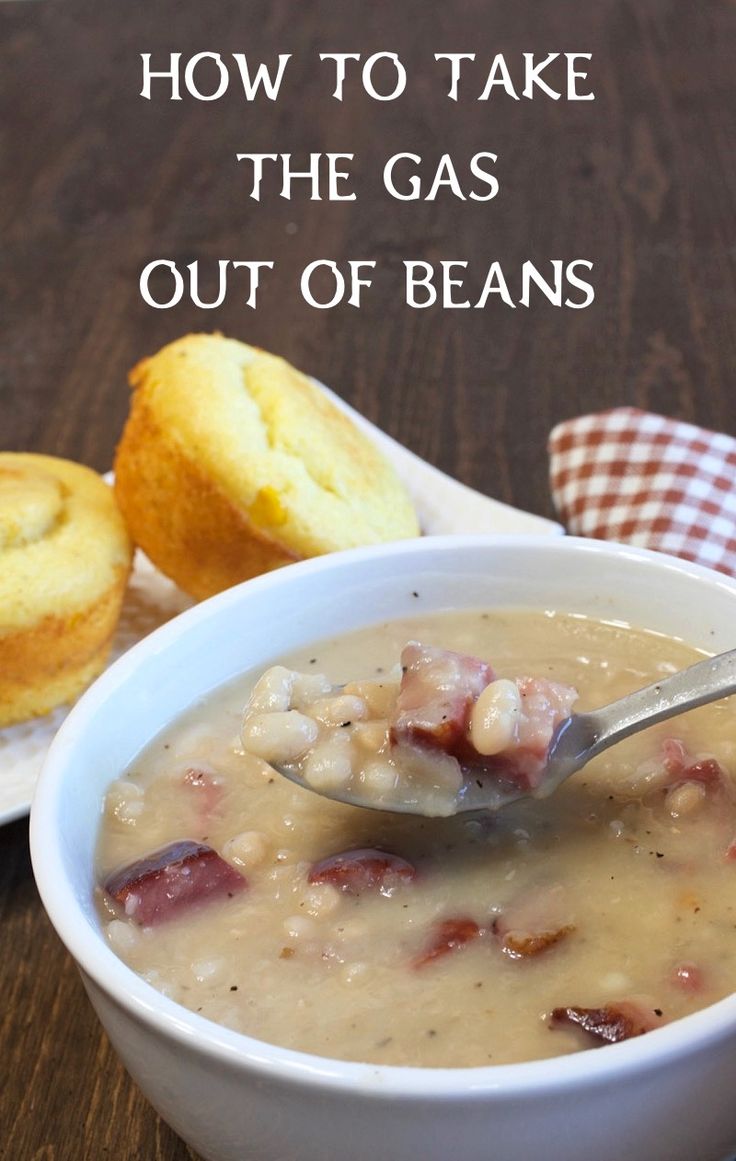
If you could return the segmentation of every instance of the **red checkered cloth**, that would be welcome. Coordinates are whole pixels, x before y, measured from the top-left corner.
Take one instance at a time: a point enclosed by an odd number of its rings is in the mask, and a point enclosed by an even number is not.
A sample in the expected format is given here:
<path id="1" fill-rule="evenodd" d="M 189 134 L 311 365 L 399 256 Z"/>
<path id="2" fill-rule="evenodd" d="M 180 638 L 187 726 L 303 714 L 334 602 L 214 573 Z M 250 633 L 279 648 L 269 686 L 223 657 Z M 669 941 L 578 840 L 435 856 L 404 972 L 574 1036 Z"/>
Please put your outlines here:
<path id="1" fill-rule="evenodd" d="M 553 428 L 549 441 L 551 487 L 555 505 L 568 530 L 575 535 L 614 540 L 666 552 L 736 576 L 736 438 L 632 408 L 619 408 L 566 421 Z"/>

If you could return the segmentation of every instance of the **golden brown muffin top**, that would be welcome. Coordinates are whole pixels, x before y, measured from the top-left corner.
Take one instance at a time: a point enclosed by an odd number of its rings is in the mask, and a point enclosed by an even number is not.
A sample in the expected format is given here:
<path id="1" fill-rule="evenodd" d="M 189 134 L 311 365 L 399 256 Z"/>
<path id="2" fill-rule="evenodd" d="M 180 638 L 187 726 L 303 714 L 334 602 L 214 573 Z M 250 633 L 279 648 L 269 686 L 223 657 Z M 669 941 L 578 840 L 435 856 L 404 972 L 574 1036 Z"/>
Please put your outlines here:
<path id="1" fill-rule="evenodd" d="M 55 457 L 25 453 L 0 452 L 0 634 L 29 627 L 48 614 L 70 616 L 101 596 L 130 566 L 132 547 L 110 488 L 92 469 Z"/>
<path id="2" fill-rule="evenodd" d="M 306 377 L 281 358 L 219 335 L 188 335 L 139 363 L 131 373 L 131 384 L 155 416 L 157 426 L 203 469 L 259 529 L 274 537 L 299 556 L 308 556 L 358 545 L 417 535 L 418 527 L 411 501 L 392 469 L 370 440 Z"/>

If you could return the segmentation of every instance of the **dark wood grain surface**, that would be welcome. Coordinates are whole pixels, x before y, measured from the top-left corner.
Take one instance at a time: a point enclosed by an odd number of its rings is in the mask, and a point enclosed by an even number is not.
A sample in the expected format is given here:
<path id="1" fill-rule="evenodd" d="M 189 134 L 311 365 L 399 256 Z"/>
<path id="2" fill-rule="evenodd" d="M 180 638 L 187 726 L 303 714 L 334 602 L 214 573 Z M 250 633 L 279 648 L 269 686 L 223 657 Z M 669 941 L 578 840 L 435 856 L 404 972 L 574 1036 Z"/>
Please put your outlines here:
<path id="1" fill-rule="evenodd" d="M 60 454 L 106 470 L 127 411 L 126 369 L 185 330 L 218 329 L 274 350 L 320 378 L 413 450 L 481 491 L 550 516 L 545 441 L 553 422 L 584 410 L 631 402 L 736 433 L 736 149 L 736 4 L 725 0 L 595 0 L 450 0 L 445 1 L 220 0 L 216 2 L 0 2 L 0 447 Z M 193 1155 L 157 1117 L 118 1065 L 85 1000 L 76 972 L 45 918 L 32 881 L 25 819 L 0 829 L 0 1155 L 9 1161 L 83 1159 L 178 1161 Z M 587 311 L 558 310 L 542 300 L 514 311 L 496 302 L 481 310 L 411 310 L 403 305 L 403 258 L 469 259 L 475 287 L 494 258 L 516 277 L 524 259 L 593 260 L 596 301 Z M 210 104 L 140 100 L 140 52 L 245 51 L 255 59 L 295 54 L 279 101 L 248 106 L 235 93 Z M 277 259 L 277 276 L 265 286 L 256 312 L 235 295 L 218 311 L 153 311 L 138 296 L 138 274 L 146 262 L 155 259 Z M 253 202 L 236 151 L 354 151 L 358 203 L 341 205 L 273 197 Z M 462 165 L 478 150 L 497 152 L 501 192 L 494 202 L 392 202 L 381 189 L 381 169 L 388 155 L 406 148 L 436 162 L 446 150 Z M 474 101 L 496 51 L 518 62 L 522 51 L 591 51 L 595 103 Z M 319 51 L 397 51 L 410 70 L 409 86 L 400 101 L 377 104 L 355 89 L 338 105 L 316 61 Z M 294 280 L 308 260 L 377 258 L 376 282 L 362 309 L 312 310 L 299 297 Z M 476 51 L 465 99 L 448 102 L 434 52 Z"/>

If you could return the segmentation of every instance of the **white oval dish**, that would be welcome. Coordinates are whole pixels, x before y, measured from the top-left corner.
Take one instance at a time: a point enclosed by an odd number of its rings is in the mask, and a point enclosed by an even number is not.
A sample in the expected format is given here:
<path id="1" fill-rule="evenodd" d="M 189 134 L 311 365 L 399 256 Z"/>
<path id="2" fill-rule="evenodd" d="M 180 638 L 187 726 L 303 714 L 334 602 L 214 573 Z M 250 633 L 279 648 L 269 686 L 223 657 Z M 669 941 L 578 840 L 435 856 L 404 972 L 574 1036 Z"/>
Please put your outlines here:
<path id="1" fill-rule="evenodd" d="M 736 996 L 635 1040 L 546 1061 L 470 1069 L 415 1069 L 346 1063 L 278 1048 L 217 1026 L 167 1000 L 118 960 L 103 939 L 93 899 L 95 846 L 104 790 L 153 736 L 201 695 L 242 672 L 313 641 L 389 618 L 443 609 L 507 606 L 560 609 L 647 627 L 715 652 L 736 645 L 736 582 L 696 566 L 644 551 L 590 541 L 456 536 L 404 542 L 323 557 L 251 581 L 190 610 L 136 646 L 99 679 L 75 707 L 53 743 L 38 786 L 31 817 L 32 857 L 39 890 L 52 922 L 78 964 L 91 1001 L 128 1070 L 163 1117 L 209 1161 L 418 1161 L 591 1161 L 694 1161 L 720 1161 L 736 1152 Z"/>

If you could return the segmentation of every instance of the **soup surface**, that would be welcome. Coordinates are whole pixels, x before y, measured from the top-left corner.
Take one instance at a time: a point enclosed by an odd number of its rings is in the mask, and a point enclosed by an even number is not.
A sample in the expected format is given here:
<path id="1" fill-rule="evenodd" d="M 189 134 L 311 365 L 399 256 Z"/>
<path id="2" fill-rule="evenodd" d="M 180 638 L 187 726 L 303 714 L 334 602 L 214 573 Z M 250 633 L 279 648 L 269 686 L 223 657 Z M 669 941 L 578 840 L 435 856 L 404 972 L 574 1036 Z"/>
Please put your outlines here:
<path id="1" fill-rule="evenodd" d="M 345 806 L 292 785 L 242 748 L 239 729 L 256 673 L 199 703 L 150 745 L 108 791 L 98 851 L 99 905 L 111 946 L 130 966 L 169 997 L 215 1021 L 269 1042 L 342 1059 L 425 1066 L 477 1066 L 556 1056 L 641 1032 L 705 1006 L 733 991 L 736 975 L 736 808 L 730 771 L 736 768 L 736 725 L 732 701 L 713 704 L 631 738 L 597 759 L 546 800 L 522 800 L 489 817 L 418 818 Z M 436 615 L 377 626 L 278 660 L 303 672 L 325 674 L 333 684 L 390 673 L 408 639 L 483 657 L 503 679 L 532 675 L 577 687 L 576 709 L 592 709 L 698 660 L 695 650 L 658 635 L 568 615 L 513 610 Z M 168 860 L 195 890 L 177 899 L 161 867 Z M 137 910 L 136 883 L 164 883 L 163 892 Z M 191 844 L 159 857 L 160 848 L 186 840 Z"/>

